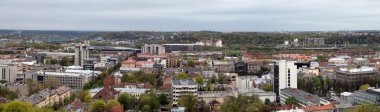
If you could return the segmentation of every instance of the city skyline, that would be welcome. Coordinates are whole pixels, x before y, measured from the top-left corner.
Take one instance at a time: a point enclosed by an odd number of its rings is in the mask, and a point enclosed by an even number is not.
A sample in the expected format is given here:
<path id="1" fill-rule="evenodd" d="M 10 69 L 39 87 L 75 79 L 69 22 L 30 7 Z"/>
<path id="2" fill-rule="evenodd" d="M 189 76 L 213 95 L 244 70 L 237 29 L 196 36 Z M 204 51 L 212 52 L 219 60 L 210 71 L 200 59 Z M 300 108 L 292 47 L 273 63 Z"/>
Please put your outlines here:
<path id="1" fill-rule="evenodd" d="M 294 0 L 270 0 L 266 1 L 250 0 L 233 1 L 223 0 L 213 0 L 209 1 L 189 0 L 180 1 L 168 0 L 162 0 L 150 1 L 144 0 L 136 1 L 126 0 L 105 1 L 97 0 L 87 1 L 65 0 L 50 1 L 36 0 L 31 1 L 23 0 L 7 0 L 0 3 L 0 13 L 4 15 L 0 17 L 0 29 L 40 30 L 70 30 L 93 31 L 205 31 L 221 31 L 225 32 L 234 31 L 330 31 L 353 30 L 379 30 L 380 10 L 377 6 L 380 5 L 380 1 L 368 0 L 357 1 L 351 0 L 345 1 L 341 0 L 319 1 L 314 0 L 310 1 Z"/>

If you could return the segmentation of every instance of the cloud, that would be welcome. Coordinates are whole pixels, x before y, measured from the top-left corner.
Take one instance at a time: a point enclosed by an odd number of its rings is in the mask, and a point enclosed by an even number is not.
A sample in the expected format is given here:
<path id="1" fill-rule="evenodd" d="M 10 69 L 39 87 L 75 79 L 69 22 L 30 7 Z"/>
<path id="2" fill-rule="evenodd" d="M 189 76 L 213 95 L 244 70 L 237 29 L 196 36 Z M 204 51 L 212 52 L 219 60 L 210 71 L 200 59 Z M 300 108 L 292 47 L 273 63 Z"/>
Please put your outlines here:
<path id="1" fill-rule="evenodd" d="M 227 31 L 277 31 L 281 30 L 298 31 L 321 30 L 325 31 L 330 30 L 342 30 L 346 29 L 357 30 L 380 30 L 380 1 L 376 0 L 3 0 L 0 3 L 0 29 L 30 29 L 53 30 L 112 30 L 116 31 L 129 30 L 168 31 L 208 30 Z"/>

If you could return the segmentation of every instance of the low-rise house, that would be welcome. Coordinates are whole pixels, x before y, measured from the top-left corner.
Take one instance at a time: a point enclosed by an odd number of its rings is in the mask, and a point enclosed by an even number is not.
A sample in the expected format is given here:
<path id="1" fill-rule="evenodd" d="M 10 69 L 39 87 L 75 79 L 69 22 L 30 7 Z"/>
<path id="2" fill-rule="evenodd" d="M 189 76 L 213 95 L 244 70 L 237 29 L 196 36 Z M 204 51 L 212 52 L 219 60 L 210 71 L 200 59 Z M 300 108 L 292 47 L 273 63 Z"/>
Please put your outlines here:
<path id="1" fill-rule="evenodd" d="M 39 92 L 32 95 L 28 97 L 23 97 L 18 99 L 18 100 L 28 102 L 37 107 L 42 107 L 51 106 L 54 104 L 56 104 L 63 103 L 64 99 L 69 98 L 71 93 L 71 88 L 65 86 L 61 86 L 56 89 L 50 90 L 51 89 L 46 89 L 39 91 Z"/>
<path id="2" fill-rule="evenodd" d="M 85 102 L 81 102 L 79 99 L 75 99 L 73 102 L 68 105 L 64 107 L 64 109 L 70 112 L 85 112 L 87 111 L 89 106 Z"/>
<path id="3" fill-rule="evenodd" d="M 103 88 L 99 91 L 93 95 L 95 96 L 91 97 L 94 99 L 109 100 L 117 99 L 119 95 L 120 92 L 114 89 L 113 87 L 116 86 L 117 82 L 117 81 L 114 76 L 108 75 L 103 79 Z"/>

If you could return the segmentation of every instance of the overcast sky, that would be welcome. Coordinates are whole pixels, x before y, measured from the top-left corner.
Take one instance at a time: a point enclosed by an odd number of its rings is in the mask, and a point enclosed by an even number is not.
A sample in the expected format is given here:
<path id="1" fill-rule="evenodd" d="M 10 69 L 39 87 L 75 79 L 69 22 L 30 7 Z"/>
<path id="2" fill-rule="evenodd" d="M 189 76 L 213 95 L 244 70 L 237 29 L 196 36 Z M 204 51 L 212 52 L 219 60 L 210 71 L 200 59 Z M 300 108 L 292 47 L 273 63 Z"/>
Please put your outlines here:
<path id="1" fill-rule="evenodd" d="M 314 31 L 349 30 L 380 30 L 380 0 L 0 0 L 0 29 L 19 29 L 42 30 L 98 30 L 117 31 L 132 30 L 155 31 L 197 31 L 202 30 L 225 31 Z"/>

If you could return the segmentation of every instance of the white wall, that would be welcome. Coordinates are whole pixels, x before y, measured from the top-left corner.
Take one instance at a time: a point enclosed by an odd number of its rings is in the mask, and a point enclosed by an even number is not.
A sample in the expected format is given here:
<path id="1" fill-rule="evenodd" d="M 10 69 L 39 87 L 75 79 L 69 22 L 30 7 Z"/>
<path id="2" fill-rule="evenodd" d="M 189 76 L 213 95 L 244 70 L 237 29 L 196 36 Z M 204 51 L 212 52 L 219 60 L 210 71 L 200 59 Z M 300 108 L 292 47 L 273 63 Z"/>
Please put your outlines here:
<path id="1" fill-rule="evenodd" d="M 281 60 L 279 62 L 279 88 L 280 90 L 286 88 L 297 88 L 297 67 L 298 66 L 294 65 L 295 61 L 291 61 Z M 289 82 L 290 80 L 290 84 Z"/>

